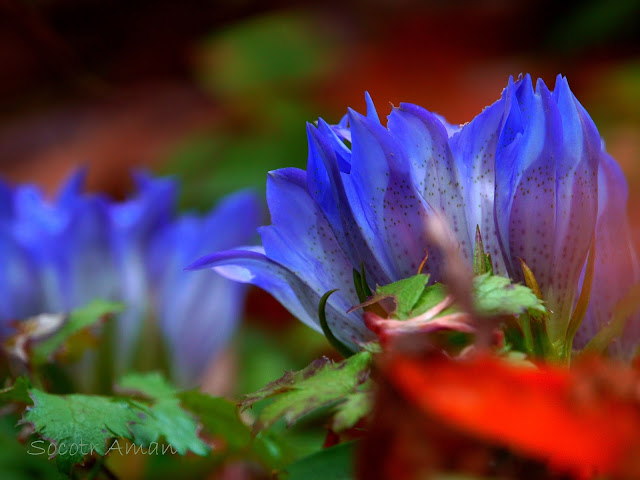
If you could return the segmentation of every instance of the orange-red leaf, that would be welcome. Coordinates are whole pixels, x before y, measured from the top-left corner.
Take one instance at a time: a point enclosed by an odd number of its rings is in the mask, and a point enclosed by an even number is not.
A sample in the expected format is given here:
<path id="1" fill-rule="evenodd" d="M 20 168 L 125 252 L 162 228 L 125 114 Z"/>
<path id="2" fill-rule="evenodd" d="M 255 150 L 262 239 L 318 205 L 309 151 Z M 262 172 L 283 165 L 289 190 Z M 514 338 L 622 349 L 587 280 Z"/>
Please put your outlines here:
<path id="1" fill-rule="evenodd" d="M 495 358 L 485 357 L 462 362 L 438 358 L 418 360 L 399 356 L 390 360 L 386 373 L 389 382 L 409 401 L 427 413 L 468 433 L 491 442 L 504 445 L 520 455 L 545 461 L 558 471 L 570 472 L 583 478 L 589 478 L 595 474 L 612 475 L 616 478 L 640 478 L 640 375 L 628 368 L 605 363 L 601 360 L 591 359 L 571 371 L 549 367 L 533 368 L 514 365 Z"/>

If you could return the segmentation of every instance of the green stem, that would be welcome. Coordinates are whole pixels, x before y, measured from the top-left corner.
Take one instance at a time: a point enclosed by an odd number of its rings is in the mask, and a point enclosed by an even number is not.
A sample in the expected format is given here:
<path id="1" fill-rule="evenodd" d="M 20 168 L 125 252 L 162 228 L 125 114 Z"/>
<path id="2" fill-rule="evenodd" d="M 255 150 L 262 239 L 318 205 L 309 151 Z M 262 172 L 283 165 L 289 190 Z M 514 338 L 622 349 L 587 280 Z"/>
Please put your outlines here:
<path id="1" fill-rule="evenodd" d="M 536 353 L 534 340 L 531 328 L 531 320 L 529 316 L 525 314 L 520 317 L 521 321 L 521 327 L 523 332 L 526 351 L 531 355 L 535 356 Z"/>

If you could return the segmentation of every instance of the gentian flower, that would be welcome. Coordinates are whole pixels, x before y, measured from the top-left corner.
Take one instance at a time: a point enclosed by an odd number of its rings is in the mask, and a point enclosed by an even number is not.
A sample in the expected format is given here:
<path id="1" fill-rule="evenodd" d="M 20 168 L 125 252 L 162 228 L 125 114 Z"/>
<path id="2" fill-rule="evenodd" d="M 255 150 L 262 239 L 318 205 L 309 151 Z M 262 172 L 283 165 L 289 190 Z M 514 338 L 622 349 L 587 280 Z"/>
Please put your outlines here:
<path id="1" fill-rule="evenodd" d="M 246 290 L 245 286 L 231 281 L 212 271 L 189 272 L 184 270 L 187 265 L 208 252 L 227 249 L 253 238 L 258 224 L 261 220 L 261 207 L 253 193 L 239 192 L 224 198 L 216 208 L 204 216 L 184 215 L 169 223 L 152 239 L 147 255 L 149 282 L 152 294 L 150 307 L 157 317 L 165 340 L 171 354 L 174 374 L 184 385 L 194 385 L 202 376 L 216 354 L 222 350 L 235 330 L 237 320 L 242 314 Z"/>
<path id="2" fill-rule="evenodd" d="M 245 287 L 229 281 L 212 272 L 184 272 L 184 267 L 206 252 L 250 241 L 259 222 L 260 206 L 253 194 L 242 192 L 229 197 L 205 216 L 176 216 L 174 212 L 177 189 L 176 181 L 169 179 L 154 179 L 145 174 L 136 174 L 137 194 L 123 202 L 115 202 L 103 196 L 82 194 L 85 173 L 81 171 L 72 176 L 55 199 L 50 202 L 35 186 L 25 185 L 12 188 L 0 183 L 0 334 L 6 338 L 17 321 L 42 313 L 67 312 L 98 298 L 123 302 L 126 308 L 117 318 L 117 341 L 116 370 L 121 371 L 131 363 L 134 349 L 148 334 L 143 328 L 145 318 L 156 318 L 171 357 L 169 363 L 176 380 L 183 385 L 194 385 L 207 366 L 224 345 L 233 331 L 243 303 Z"/>
<path id="3" fill-rule="evenodd" d="M 345 313 L 350 307 L 359 303 L 352 281 L 352 271 L 363 268 L 371 288 L 414 275 L 427 249 L 429 255 L 425 270 L 433 281 L 443 280 L 443 255 L 428 242 L 425 226 L 436 215 L 448 222 L 458 241 L 460 254 L 471 264 L 476 226 L 482 233 L 486 252 L 492 253 L 494 271 L 522 281 L 521 258 L 534 273 L 552 317 L 547 327 L 552 341 L 564 339 L 578 293 L 592 238 L 596 236 L 596 270 L 591 304 L 579 340 L 592 336 L 597 327 L 607 323 L 615 305 L 638 278 L 635 256 L 631 246 L 625 210 L 625 181 L 614 161 L 603 151 L 601 139 L 592 120 L 571 92 L 565 78 L 558 76 L 553 92 L 539 79 L 534 89 L 529 75 L 509 82 L 500 99 L 467 124 L 457 127 L 419 106 L 404 103 L 393 109 L 384 127 L 368 94 L 366 116 L 351 110 L 338 125 L 330 125 L 321 119 L 307 126 L 309 149 L 307 171 L 289 168 L 269 172 L 266 195 L 273 223 L 260 229 L 262 248 L 240 248 L 210 255 L 196 262 L 191 268 L 211 267 L 228 278 L 257 285 L 270 292 L 299 319 L 319 330 L 317 312 L 319 297 L 329 290 L 339 289 L 327 303 L 327 322 L 339 340 L 353 346 L 371 339 L 359 312 Z"/>

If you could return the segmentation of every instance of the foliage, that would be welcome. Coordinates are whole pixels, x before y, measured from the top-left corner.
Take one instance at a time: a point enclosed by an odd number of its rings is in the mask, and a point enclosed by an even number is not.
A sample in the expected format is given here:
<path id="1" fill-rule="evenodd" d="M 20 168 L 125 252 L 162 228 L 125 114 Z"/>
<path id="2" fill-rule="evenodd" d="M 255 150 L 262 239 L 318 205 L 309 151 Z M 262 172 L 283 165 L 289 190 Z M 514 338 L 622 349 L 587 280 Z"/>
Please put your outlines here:
<path id="1" fill-rule="evenodd" d="M 158 449 L 158 442 L 163 438 L 171 450 L 183 455 L 188 451 L 205 456 L 209 450 L 207 446 L 197 435 L 197 426 L 191 415 L 180 406 L 176 391 L 157 375 L 131 375 L 123 379 L 123 385 L 130 385 L 135 381 L 140 391 L 153 402 L 146 403 L 130 398 L 117 396 L 111 397 L 92 395 L 53 395 L 34 388 L 28 390 L 34 404 L 26 409 L 21 423 L 32 425 L 35 433 L 55 445 L 58 467 L 67 473 L 74 465 L 93 453 L 103 456 L 115 449 L 120 450 L 120 445 L 110 446 L 108 442 L 113 439 L 127 439 L 139 446 Z"/>
<path id="2" fill-rule="evenodd" d="M 278 420 L 282 418 L 290 426 L 307 414 L 324 407 L 332 407 L 336 413 L 333 424 L 337 431 L 348 429 L 369 412 L 368 394 L 372 384 L 369 378 L 372 358 L 371 352 L 363 351 L 337 363 L 323 357 L 314 361 L 303 370 L 286 372 L 281 378 L 270 383 L 261 389 L 245 397 L 240 406 L 245 409 L 262 400 L 275 397 L 273 401 L 260 412 L 253 426 L 254 432 L 269 428 Z"/>
<path id="3" fill-rule="evenodd" d="M 75 352 L 77 357 L 82 352 L 83 348 L 80 344 L 86 342 L 86 337 L 82 334 L 101 321 L 107 316 L 119 313 L 124 309 L 124 305 L 120 303 L 101 300 L 94 300 L 87 305 L 71 312 L 68 319 L 62 326 L 62 327 L 51 336 L 33 346 L 32 359 L 34 363 L 41 364 L 52 360 L 53 356 L 58 353 L 63 349 L 69 354 Z"/>
<path id="4" fill-rule="evenodd" d="M 337 480 L 350 480 L 354 478 L 353 465 L 353 455 L 355 447 L 355 442 L 350 442 L 341 444 L 322 450 L 307 457 L 301 459 L 289 465 L 279 474 L 278 478 L 284 480 L 324 480 L 328 479 Z"/>

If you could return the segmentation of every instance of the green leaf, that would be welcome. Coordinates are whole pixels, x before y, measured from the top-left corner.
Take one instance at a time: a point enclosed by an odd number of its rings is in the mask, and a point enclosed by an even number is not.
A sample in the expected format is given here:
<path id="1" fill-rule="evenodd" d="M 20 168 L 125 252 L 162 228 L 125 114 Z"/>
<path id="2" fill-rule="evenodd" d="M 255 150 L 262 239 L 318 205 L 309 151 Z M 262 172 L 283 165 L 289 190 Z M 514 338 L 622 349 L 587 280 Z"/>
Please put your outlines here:
<path id="1" fill-rule="evenodd" d="M 248 427 L 240 418 L 236 404 L 224 398 L 210 396 L 199 391 L 193 391 L 182 392 L 179 396 L 182 406 L 198 417 L 208 435 L 223 439 L 230 450 L 241 450 L 247 448 L 250 444 L 252 440 L 251 433 Z"/>
<path id="2" fill-rule="evenodd" d="M 502 315 L 516 315 L 526 312 L 536 315 L 546 314 L 546 310 L 541 300 L 528 287 L 512 283 L 510 279 L 487 272 L 474 278 L 474 287 L 473 291 L 475 307 L 478 313 L 489 316 Z M 393 298 L 395 303 L 391 316 L 398 320 L 406 320 L 419 316 L 443 301 L 447 295 L 447 289 L 443 284 L 437 283 L 429 286 L 425 286 L 429 276 L 419 274 L 378 288 L 375 295 L 361 306 L 366 306 L 383 301 L 388 298 Z M 450 307 L 439 314 L 445 315 L 454 311 L 456 307 Z"/>
<path id="3" fill-rule="evenodd" d="M 41 365 L 52 360 L 52 357 L 64 347 L 74 349 L 83 349 L 86 343 L 79 340 L 75 343 L 79 345 L 73 345 L 75 337 L 88 328 L 96 324 L 108 315 L 121 312 L 124 307 L 121 303 L 111 302 L 100 300 L 95 300 L 87 305 L 71 312 L 68 318 L 56 332 L 45 339 L 33 343 L 31 351 L 31 361 L 36 365 Z"/>
<path id="4" fill-rule="evenodd" d="M 418 274 L 417 275 L 388 284 L 384 286 L 378 286 L 374 295 L 370 296 L 367 300 L 359 305 L 352 308 L 351 311 L 376 304 L 380 304 L 387 314 L 397 319 L 404 320 L 410 317 L 414 308 L 420 299 L 425 289 L 430 275 Z"/>
<path id="5" fill-rule="evenodd" d="M 58 466 L 63 471 L 69 472 L 74 464 L 82 461 L 84 457 L 93 451 L 104 456 L 108 450 L 107 440 L 116 437 L 135 439 L 130 427 L 141 420 L 139 407 L 121 399 L 97 396 L 79 395 L 52 395 L 33 388 L 30 392 L 34 405 L 28 408 L 21 422 L 32 424 L 36 433 L 56 445 Z"/>
<path id="6" fill-rule="evenodd" d="M 532 290 L 525 286 L 512 283 L 511 280 L 505 277 L 485 273 L 474 278 L 473 286 L 474 292 L 474 304 L 476 309 L 479 314 L 488 316 L 509 315 L 518 315 L 527 312 L 541 315 L 547 312 L 541 300 L 534 294 Z"/>
<path id="7" fill-rule="evenodd" d="M 155 402 L 148 407 L 148 415 L 145 420 L 132 426 L 132 430 L 136 438 L 147 444 L 157 441 L 162 437 L 183 456 L 189 450 L 198 455 L 205 455 L 209 454 L 209 448 L 197 435 L 198 427 L 193 417 L 181 407 L 177 389 L 171 385 L 157 372 L 140 374 L 136 373 L 126 375 L 118 382 L 117 390 L 140 394 Z M 145 406 L 137 403 L 143 411 Z"/>
<path id="8" fill-rule="evenodd" d="M 526 312 L 539 316 L 545 314 L 546 310 L 541 301 L 529 288 L 522 285 L 512 283 L 510 279 L 495 275 L 488 271 L 474 278 L 474 287 L 473 291 L 475 307 L 478 313 L 489 316 L 502 315 L 516 315 Z M 375 295 L 359 307 L 368 306 L 393 297 L 394 303 L 390 316 L 398 320 L 407 320 L 421 315 L 442 302 L 448 294 L 446 287 L 442 284 L 438 283 L 426 286 L 428 276 L 420 274 L 377 288 Z M 456 307 L 452 306 L 442 311 L 438 316 L 445 315 L 456 311 Z"/>
<path id="9" fill-rule="evenodd" d="M 370 391 L 360 391 L 347 396 L 344 402 L 339 405 L 339 409 L 334 416 L 331 429 L 335 432 L 341 432 L 349 429 L 354 426 L 372 410 L 373 406 L 373 393 Z"/>
<path id="10" fill-rule="evenodd" d="M 345 405 L 347 410 L 339 424 L 347 424 L 353 421 L 355 414 L 355 406 L 367 406 L 363 401 L 351 401 L 349 397 L 365 391 L 371 386 L 369 378 L 372 356 L 368 351 L 362 351 L 337 364 L 324 357 L 313 362 L 303 370 L 295 372 L 287 372 L 284 376 L 245 398 L 241 405 L 244 409 L 263 399 L 275 397 L 273 401 L 262 410 L 254 424 L 254 431 L 268 428 L 281 418 L 290 426 L 306 414 L 324 407 L 333 407 L 338 413 Z M 369 413 L 360 409 L 361 417 Z"/>
<path id="11" fill-rule="evenodd" d="M 385 298 L 393 298 L 395 302 L 395 309 L 392 313 L 397 319 L 405 319 L 410 317 L 411 312 L 421 296 L 429 279 L 429 275 L 419 274 L 414 276 L 383 286 L 377 288 L 375 297 L 381 300 Z"/>
<path id="12" fill-rule="evenodd" d="M 156 400 L 165 397 L 172 397 L 178 395 L 178 390 L 166 380 L 164 376 L 158 372 L 150 372 L 146 373 L 129 373 L 120 378 L 118 382 L 118 390 L 130 393 L 136 393 L 148 398 Z"/>
<path id="13" fill-rule="evenodd" d="M 424 313 L 442 302 L 448 294 L 446 287 L 440 283 L 435 283 L 435 284 L 425 287 L 417 302 L 413 305 L 409 317 L 415 317 Z M 440 314 L 443 315 L 449 313 L 454 309 L 450 308 L 445 310 Z"/>
<path id="14" fill-rule="evenodd" d="M 278 478 L 285 480 L 351 480 L 355 478 L 354 465 L 353 459 L 356 442 L 350 442 L 341 444 L 325 449 L 299 460 L 288 466 L 279 474 Z"/>
<path id="15" fill-rule="evenodd" d="M 162 437 L 176 451 L 183 456 L 189 450 L 198 455 L 207 455 L 210 448 L 197 436 L 198 426 L 192 415 L 181 407 L 177 391 L 157 374 L 130 374 L 123 378 L 122 384 L 153 401 L 149 404 L 128 398 L 78 394 L 66 395 L 54 395 L 32 388 L 28 391 L 34 404 L 25 411 L 21 422 L 33 425 L 35 433 L 57 446 L 57 463 L 61 471 L 69 472 L 74 464 L 80 462 L 92 452 L 103 456 L 111 450 L 106 441 L 113 439 L 127 439 L 140 446 L 156 446 Z M 122 447 L 116 442 L 112 448 L 122 453 Z"/>
<path id="16" fill-rule="evenodd" d="M 264 431 L 253 436 L 249 428 L 241 419 L 236 404 L 224 398 L 211 396 L 199 391 L 193 390 L 179 394 L 182 406 L 198 418 L 207 436 L 214 438 L 216 446 L 213 453 L 234 454 L 249 459 L 253 459 L 262 464 L 267 471 L 279 468 L 292 461 L 294 457 L 289 446 L 284 443 L 280 437 Z"/>
<path id="17" fill-rule="evenodd" d="M 149 407 L 148 414 L 144 421 L 135 424 L 131 427 L 136 439 L 146 445 L 156 442 L 163 438 L 181 455 L 185 455 L 189 450 L 198 455 L 204 456 L 209 453 L 209 448 L 197 435 L 198 427 L 193 417 L 181 408 L 179 398 L 162 398 L 153 405 Z M 143 405 L 138 405 L 143 412 Z"/>

